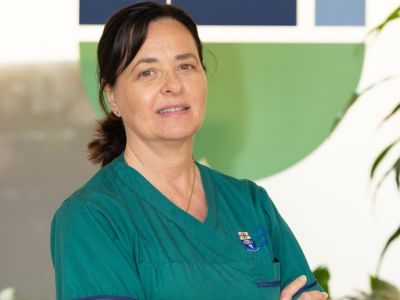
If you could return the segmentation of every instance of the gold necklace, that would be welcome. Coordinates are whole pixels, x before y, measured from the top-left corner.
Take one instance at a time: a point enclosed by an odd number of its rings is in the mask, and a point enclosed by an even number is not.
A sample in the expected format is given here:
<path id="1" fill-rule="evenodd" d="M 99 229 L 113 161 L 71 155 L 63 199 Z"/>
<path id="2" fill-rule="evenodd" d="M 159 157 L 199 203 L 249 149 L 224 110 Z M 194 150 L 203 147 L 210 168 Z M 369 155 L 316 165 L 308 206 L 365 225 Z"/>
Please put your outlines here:
<path id="1" fill-rule="evenodd" d="M 195 181 L 196 175 L 196 166 L 194 161 L 193 160 L 194 171 L 193 180 L 190 196 L 187 207 L 185 211 L 188 212 L 191 202 L 193 194 Z"/>

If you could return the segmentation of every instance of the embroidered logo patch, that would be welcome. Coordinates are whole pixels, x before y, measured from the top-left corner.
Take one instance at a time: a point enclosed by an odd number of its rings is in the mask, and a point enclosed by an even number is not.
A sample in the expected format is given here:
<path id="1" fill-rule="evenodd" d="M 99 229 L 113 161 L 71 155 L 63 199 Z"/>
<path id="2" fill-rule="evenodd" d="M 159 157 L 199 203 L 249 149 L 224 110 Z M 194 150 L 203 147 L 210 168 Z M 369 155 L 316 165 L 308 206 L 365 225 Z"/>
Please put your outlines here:
<path id="1" fill-rule="evenodd" d="M 260 248 L 260 247 L 256 245 L 255 241 L 252 239 L 248 232 L 238 232 L 239 237 L 243 244 L 246 250 L 250 252 L 255 252 L 259 250 Z"/>

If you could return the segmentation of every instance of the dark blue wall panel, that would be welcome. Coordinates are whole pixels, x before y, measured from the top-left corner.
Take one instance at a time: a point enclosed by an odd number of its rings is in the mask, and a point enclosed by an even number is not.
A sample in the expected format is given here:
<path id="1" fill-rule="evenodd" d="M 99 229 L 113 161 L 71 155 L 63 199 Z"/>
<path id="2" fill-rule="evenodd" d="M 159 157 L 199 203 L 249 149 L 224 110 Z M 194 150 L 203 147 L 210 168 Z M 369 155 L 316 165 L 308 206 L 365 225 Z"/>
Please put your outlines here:
<path id="1" fill-rule="evenodd" d="M 290 26 L 296 25 L 296 0 L 172 0 L 172 4 L 182 7 L 189 12 L 199 25 L 279 25 Z"/>
<path id="2" fill-rule="evenodd" d="M 131 4 L 139 2 L 143 2 L 144 1 L 121 0 L 81 0 L 80 5 L 79 20 L 80 24 L 105 24 L 105 23 L 113 13 L 122 8 Z M 155 1 L 153 2 L 164 3 L 167 1 Z"/>

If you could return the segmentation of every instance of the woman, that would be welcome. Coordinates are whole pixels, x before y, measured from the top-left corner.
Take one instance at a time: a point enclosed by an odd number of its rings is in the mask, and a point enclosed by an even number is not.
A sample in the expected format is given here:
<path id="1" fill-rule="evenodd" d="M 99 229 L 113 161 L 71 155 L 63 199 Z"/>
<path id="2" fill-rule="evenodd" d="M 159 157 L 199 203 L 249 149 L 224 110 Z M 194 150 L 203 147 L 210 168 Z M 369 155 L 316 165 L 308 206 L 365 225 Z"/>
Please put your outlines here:
<path id="1" fill-rule="evenodd" d="M 263 188 L 250 181 L 234 179 L 200 164 L 192 159 L 193 137 L 204 119 L 207 86 L 201 46 L 195 23 L 184 11 L 172 6 L 144 2 L 127 7 L 115 14 L 106 25 L 98 46 L 99 79 L 100 83 L 99 100 L 107 117 L 100 122 L 96 138 L 89 145 L 90 159 L 103 165 L 96 175 L 68 198 L 57 211 L 52 222 L 51 247 L 56 276 L 57 299 L 294 299 L 326 299 L 327 296 L 316 282 L 297 242 Z M 108 111 L 104 92 L 112 110 Z"/>

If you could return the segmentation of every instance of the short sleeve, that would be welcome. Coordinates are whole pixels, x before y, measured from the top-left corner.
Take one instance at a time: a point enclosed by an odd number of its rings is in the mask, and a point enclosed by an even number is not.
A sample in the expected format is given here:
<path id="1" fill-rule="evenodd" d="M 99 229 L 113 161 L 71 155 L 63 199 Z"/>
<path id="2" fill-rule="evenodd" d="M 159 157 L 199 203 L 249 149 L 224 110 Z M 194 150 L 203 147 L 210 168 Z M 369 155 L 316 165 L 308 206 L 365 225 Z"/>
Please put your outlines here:
<path id="1" fill-rule="evenodd" d="M 103 213 L 84 203 L 77 205 L 69 205 L 64 203 L 54 215 L 51 228 L 51 253 L 55 272 L 57 300 L 95 300 L 99 299 L 106 300 L 123 300 L 144 299 L 143 290 L 133 258 L 132 252 L 123 245 L 113 229 L 112 223 Z"/>
<path id="2" fill-rule="evenodd" d="M 323 291 L 309 267 L 308 263 L 300 246 L 291 230 L 278 211 L 265 189 L 259 187 L 259 195 L 262 207 L 267 216 L 267 222 L 269 226 L 269 232 L 271 236 L 272 249 L 275 257 L 280 262 L 281 284 L 281 290 L 298 277 L 305 274 L 307 278 L 307 284 L 300 290 L 296 294 L 292 299 L 296 299 L 300 296 L 302 292 L 314 290 Z"/>

